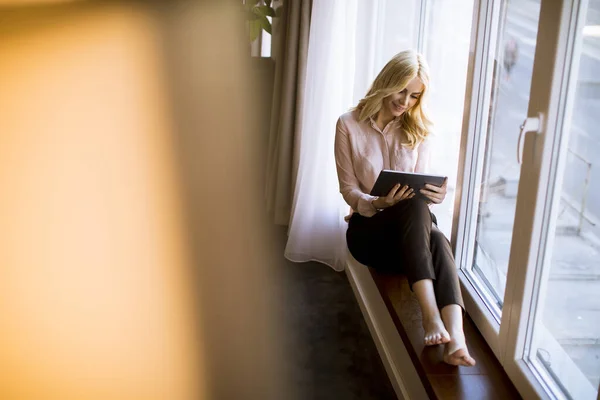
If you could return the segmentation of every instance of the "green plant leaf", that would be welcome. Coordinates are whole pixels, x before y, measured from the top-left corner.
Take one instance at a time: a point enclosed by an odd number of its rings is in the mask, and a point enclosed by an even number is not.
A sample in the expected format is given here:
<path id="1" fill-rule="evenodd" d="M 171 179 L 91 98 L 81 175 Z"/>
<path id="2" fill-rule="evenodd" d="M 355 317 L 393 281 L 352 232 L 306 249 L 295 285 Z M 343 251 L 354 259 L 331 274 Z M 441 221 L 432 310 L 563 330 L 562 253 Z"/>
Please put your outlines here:
<path id="1" fill-rule="evenodd" d="M 257 7 L 257 3 L 261 0 L 250 0 L 243 4 L 244 11 L 245 10 L 248 12 L 253 12 L 253 9 Z"/>
<path id="2" fill-rule="evenodd" d="M 246 17 L 246 18 L 248 21 L 252 21 L 257 19 L 261 17 L 258 15 L 250 9 L 249 9 L 245 11 Z"/>
<path id="3" fill-rule="evenodd" d="M 270 34 L 272 34 L 272 26 L 268 19 L 265 17 L 259 19 L 262 29 L 263 29 Z"/>
<path id="4" fill-rule="evenodd" d="M 263 28 L 262 23 L 263 25 L 263 20 L 259 18 L 255 20 L 249 21 L 249 31 L 250 41 L 251 43 L 255 41 L 259 36 Z"/>
<path id="5" fill-rule="evenodd" d="M 259 7 L 255 7 L 256 13 L 258 13 L 258 15 L 265 16 L 274 17 L 275 15 L 275 11 L 273 8 L 266 6 L 257 6 Z"/>
<path id="6" fill-rule="evenodd" d="M 269 7 L 271 6 L 271 2 L 273 1 L 270 0 L 265 0 L 265 5 Z"/>
<path id="7" fill-rule="evenodd" d="M 253 7 L 252 9 L 252 13 L 257 16 L 260 17 L 261 17 L 265 16 L 263 12 L 260 8 L 261 7 Z"/>

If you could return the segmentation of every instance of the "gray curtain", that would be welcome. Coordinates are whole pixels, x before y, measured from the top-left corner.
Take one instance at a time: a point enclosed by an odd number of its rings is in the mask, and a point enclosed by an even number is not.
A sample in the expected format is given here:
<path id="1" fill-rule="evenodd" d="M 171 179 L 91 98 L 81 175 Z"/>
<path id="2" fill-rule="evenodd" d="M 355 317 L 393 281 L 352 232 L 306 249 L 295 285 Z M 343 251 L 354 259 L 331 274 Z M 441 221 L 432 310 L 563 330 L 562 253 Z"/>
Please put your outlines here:
<path id="1" fill-rule="evenodd" d="M 266 175 L 266 199 L 268 213 L 276 224 L 285 225 L 289 223 L 292 195 L 297 168 L 296 140 L 301 128 L 303 98 L 306 73 L 310 20 L 312 5 L 312 0 L 284 1 L 284 10 L 278 25 L 274 26 L 273 39 L 273 57 L 275 61 L 275 78 L 272 109 L 268 148 L 268 155 Z"/>

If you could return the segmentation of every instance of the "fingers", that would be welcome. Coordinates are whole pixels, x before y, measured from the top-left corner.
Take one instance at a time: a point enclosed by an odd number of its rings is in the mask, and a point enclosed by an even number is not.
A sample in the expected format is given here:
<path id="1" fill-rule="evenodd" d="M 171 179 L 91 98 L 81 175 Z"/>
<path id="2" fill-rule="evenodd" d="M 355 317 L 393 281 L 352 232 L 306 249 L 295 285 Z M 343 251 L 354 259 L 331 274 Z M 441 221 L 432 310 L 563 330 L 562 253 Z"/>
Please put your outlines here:
<path id="1" fill-rule="evenodd" d="M 447 192 L 447 177 L 444 181 L 443 185 L 439 187 L 431 184 L 426 184 L 423 189 L 419 192 L 429 199 L 432 203 L 439 204 L 444 200 Z"/>
<path id="2" fill-rule="evenodd" d="M 404 193 L 399 199 L 397 199 L 398 202 L 404 200 L 410 199 L 414 197 L 416 194 L 412 188 L 408 188 Z"/>
<path id="3" fill-rule="evenodd" d="M 416 194 L 412 188 L 408 188 L 404 194 L 401 199 L 402 200 L 413 198 Z"/>
<path id="4" fill-rule="evenodd" d="M 393 198 L 396 194 L 400 188 L 402 186 L 399 184 L 395 184 L 397 185 L 394 185 L 386 197 L 391 198 Z"/>
<path id="5" fill-rule="evenodd" d="M 426 197 L 432 202 L 436 204 L 439 204 L 444 200 L 445 196 L 445 192 L 444 194 L 436 192 L 429 190 L 423 189 L 419 192 L 422 194 Z"/>
<path id="6" fill-rule="evenodd" d="M 438 186 L 440 187 L 430 184 L 425 184 L 424 189 L 425 189 L 438 193 L 446 193 L 447 186 L 445 182 L 442 186 Z"/>
<path id="7" fill-rule="evenodd" d="M 390 207 L 402 200 L 411 198 L 415 196 L 414 190 L 407 185 L 401 186 L 400 184 L 396 184 L 390 191 L 388 195 L 384 199 L 386 206 Z"/>
<path id="8" fill-rule="evenodd" d="M 402 200 L 412 193 L 413 193 L 413 189 L 406 185 L 404 185 L 397 191 L 394 197 L 394 200 L 398 200 L 396 201 Z"/>

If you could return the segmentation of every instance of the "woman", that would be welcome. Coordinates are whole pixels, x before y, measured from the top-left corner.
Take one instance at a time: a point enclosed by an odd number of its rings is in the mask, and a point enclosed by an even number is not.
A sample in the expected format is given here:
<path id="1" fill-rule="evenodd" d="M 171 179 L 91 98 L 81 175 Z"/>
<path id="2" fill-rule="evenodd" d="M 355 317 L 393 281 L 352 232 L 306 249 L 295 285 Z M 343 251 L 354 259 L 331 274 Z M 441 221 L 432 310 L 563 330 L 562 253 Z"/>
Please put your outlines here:
<path id="1" fill-rule="evenodd" d="M 429 82 L 427 66 L 423 56 L 413 51 L 404 51 L 393 57 L 375 79 L 368 93 L 353 110 L 341 116 L 336 124 L 335 153 L 340 190 L 345 200 L 353 209 L 347 232 L 347 242 L 350 252 L 359 262 L 379 270 L 399 272 L 406 275 L 421 307 L 426 345 L 445 344 L 444 359 L 447 364 L 470 366 L 475 365 L 475 360 L 469 355 L 464 336 L 462 324 L 463 302 L 450 244 L 438 227 L 428 205 L 441 203 L 445 199 L 447 182 L 441 187 L 428 185 L 420 191 L 429 201 L 416 198 L 412 188 L 395 186 L 385 198 L 368 195 L 381 169 L 423 173 L 427 172 L 430 145 L 428 137 L 431 125 L 425 113 L 423 106 Z"/>

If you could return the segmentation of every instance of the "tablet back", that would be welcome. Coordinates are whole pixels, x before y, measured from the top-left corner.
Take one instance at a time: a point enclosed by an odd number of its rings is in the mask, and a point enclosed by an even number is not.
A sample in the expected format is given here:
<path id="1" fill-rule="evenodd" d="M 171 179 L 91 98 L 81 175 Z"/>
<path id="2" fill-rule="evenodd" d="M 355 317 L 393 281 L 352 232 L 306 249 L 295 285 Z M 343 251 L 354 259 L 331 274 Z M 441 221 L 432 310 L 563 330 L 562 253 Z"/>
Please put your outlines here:
<path id="1" fill-rule="evenodd" d="M 378 196 L 382 197 L 386 196 L 396 183 L 403 185 L 407 185 L 413 189 L 417 197 L 426 198 L 418 191 L 421 189 L 428 183 L 437 186 L 442 186 L 446 178 L 445 176 L 411 173 L 388 170 L 382 170 L 379 175 L 377 180 L 373 187 L 370 194 L 374 196 Z"/>

